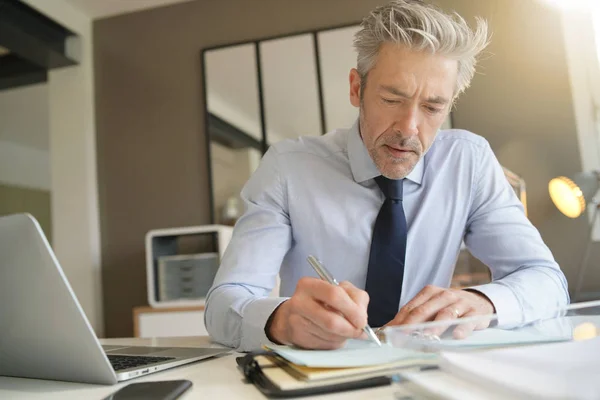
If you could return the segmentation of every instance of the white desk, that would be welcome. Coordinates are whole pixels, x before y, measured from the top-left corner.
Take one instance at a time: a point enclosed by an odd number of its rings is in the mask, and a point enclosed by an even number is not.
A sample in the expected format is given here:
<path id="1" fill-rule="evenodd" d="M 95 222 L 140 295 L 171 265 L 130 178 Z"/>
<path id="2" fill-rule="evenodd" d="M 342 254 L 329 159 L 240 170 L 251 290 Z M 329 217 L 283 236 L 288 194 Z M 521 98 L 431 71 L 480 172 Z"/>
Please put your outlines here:
<path id="1" fill-rule="evenodd" d="M 206 360 L 138 378 L 112 386 L 107 386 L 29 379 L 0 377 L 0 399 L 20 400 L 25 399 L 63 400 L 78 399 L 100 400 L 107 396 L 128 383 L 157 380 L 187 379 L 193 382 L 192 388 L 181 399 L 257 399 L 264 400 L 265 398 L 253 385 L 244 383 L 242 374 L 237 370 L 235 358 L 238 354 L 233 353 L 214 359 Z M 187 337 L 177 338 L 144 339 L 140 338 L 126 339 L 104 339 L 100 341 L 106 345 L 116 344 L 158 346 L 205 347 L 220 347 L 215 344 L 211 344 L 208 337 Z M 311 399 L 323 398 L 330 399 L 379 399 L 394 400 L 394 393 L 401 393 L 410 397 L 409 389 L 396 386 L 386 386 L 377 388 L 348 392 L 336 393 L 324 396 L 312 396 Z"/>
<path id="2" fill-rule="evenodd" d="M 252 384 L 244 383 L 242 374 L 238 371 L 235 358 L 240 353 L 232 353 L 227 355 L 175 368 L 128 381 L 112 386 L 93 385 L 31 379 L 0 377 L 0 399 L 20 400 L 24 399 L 65 400 L 78 399 L 101 400 L 121 387 L 129 383 L 144 381 L 187 379 L 193 382 L 193 387 L 184 394 L 183 399 L 266 399 Z M 421 382 L 421 387 L 428 386 L 428 396 L 424 396 L 423 389 L 410 381 L 397 385 L 337 393 L 321 396 L 313 396 L 309 399 L 384 399 L 388 400 L 405 399 L 430 399 L 469 400 L 501 400 L 515 398 L 504 395 L 496 387 L 492 388 L 464 381 L 442 370 L 412 373 L 411 379 L 415 382 Z M 147 338 L 103 339 L 101 343 L 107 345 L 177 346 L 184 347 L 221 347 L 211 342 L 206 335 L 196 337 L 163 338 L 151 339 Z M 600 315 L 587 316 L 582 315 L 559 318 L 554 324 L 549 321 L 539 327 L 549 332 L 571 332 L 572 328 L 580 323 L 593 321 L 600 331 Z"/>

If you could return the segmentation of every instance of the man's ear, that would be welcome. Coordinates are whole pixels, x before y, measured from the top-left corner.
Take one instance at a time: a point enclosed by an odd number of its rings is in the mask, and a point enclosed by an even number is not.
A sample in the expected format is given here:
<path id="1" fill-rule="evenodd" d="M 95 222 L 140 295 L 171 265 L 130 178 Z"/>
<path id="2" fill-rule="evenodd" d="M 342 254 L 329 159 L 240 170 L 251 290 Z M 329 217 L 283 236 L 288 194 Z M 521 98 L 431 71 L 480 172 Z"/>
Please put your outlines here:
<path id="1" fill-rule="evenodd" d="M 360 100 L 361 80 L 360 76 L 356 68 L 352 68 L 349 75 L 350 91 L 350 101 L 353 106 L 358 107 L 360 106 Z"/>

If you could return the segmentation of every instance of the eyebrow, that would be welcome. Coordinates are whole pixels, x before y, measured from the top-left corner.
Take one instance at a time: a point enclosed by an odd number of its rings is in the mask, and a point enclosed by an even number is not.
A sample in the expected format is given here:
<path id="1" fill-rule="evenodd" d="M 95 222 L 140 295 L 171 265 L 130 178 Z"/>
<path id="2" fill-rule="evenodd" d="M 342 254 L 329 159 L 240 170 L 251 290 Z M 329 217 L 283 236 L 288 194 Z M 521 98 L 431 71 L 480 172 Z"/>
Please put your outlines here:
<path id="1" fill-rule="evenodd" d="M 397 96 L 405 98 L 410 98 L 410 96 L 404 92 L 403 92 L 395 87 L 387 85 L 380 85 L 381 89 L 390 93 Z M 428 98 L 426 101 L 427 103 L 444 105 L 448 103 L 450 101 L 449 100 L 443 97 L 439 96 L 435 96 L 435 97 Z"/>

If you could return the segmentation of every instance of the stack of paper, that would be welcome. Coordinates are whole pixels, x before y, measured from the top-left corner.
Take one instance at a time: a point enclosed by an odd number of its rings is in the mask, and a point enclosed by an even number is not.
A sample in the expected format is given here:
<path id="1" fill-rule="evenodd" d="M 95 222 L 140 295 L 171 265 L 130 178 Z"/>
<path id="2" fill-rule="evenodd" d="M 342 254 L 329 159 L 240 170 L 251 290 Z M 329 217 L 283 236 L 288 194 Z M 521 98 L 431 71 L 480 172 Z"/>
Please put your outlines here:
<path id="1" fill-rule="evenodd" d="M 335 350 L 306 350 L 285 346 L 268 346 L 280 359 L 280 365 L 285 368 L 287 372 L 299 379 L 309 381 L 347 377 L 360 377 L 380 375 L 384 372 L 400 368 L 422 366 L 435 364 L 437 356 L 431 353 L 424 353 L 396 348 L 386 345 L 380 347 L 368 341 L 360 340 L 349 340 L 343 348 Z"/>
<path id="2" fill-rule="evenodd" d="M 440 368 L 458 377 L 506 394 L 512 398 L 543 399 L 600 399 L 600 336 L 590 340 L 548 344 L 474 352 L 445 352 L 441 354 Z"/>
<path id="3" fill-rule="evenodd" d="M 368 341 L 360 340 L 348 340 L 344 348 L 325 351 L 300 349 L 286 346 L 267 346 L 270 352 L 265 355 L 257 356 L 255 361 L 260 367 L 264 376 L 270 385 L 277 387 L 279 391 L 278 395 L 284 393 L 288 394 L 293 392 L 298 395 L 304 395 L 342 390 L 350 390 L 387 384 L 391 384 L 391 376 L 396 375 L 398 368 L 418 368 L 432 365 L 437 363 L 437 355 L 399 349 L 386 345 L 380 347 Z"/>

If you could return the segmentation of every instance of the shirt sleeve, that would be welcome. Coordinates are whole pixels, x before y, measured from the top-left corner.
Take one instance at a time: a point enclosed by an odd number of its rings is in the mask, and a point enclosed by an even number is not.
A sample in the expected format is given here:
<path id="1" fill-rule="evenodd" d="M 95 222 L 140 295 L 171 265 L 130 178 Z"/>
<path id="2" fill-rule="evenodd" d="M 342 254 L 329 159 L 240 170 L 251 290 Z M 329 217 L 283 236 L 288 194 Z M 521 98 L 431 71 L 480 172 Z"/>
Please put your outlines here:
<path id="1" fill-rule="evenodd" d="M 490 268 L 492 277 L 491 283 L 470 288 L 486 295 L 495 306 L 499 326 L 507 328 L 518 326 L 533 320 L 550 316 L 553 311 L 568 304 L 569 298 L 566 279 L 537 230 L 526 217 L 523 206 L 508 182 L 500 165 L 487 141 L 480 152 L 477 173 L 465 237 L 465 243 L 471 254 L 480 260 Z"/>
<path id="2" fill-rule="evenodd" d="M 271 147 L 264 156 L 259 166 L 242 190 L 241 196 L 247 210 L 236 224 L 231 240 L 224 254 L 213 284 L 207 295 L 205 317 L 206 327 L 213 340 L 241 351 L 258 351 L 264 343 L 270 343 L 264 329 L 269 316 L 286 298 L 269 296 L 273 289 L 284 257 L 290 248 L 292 237 L 287 202 L 287 194 L 275 148 Z"/>

